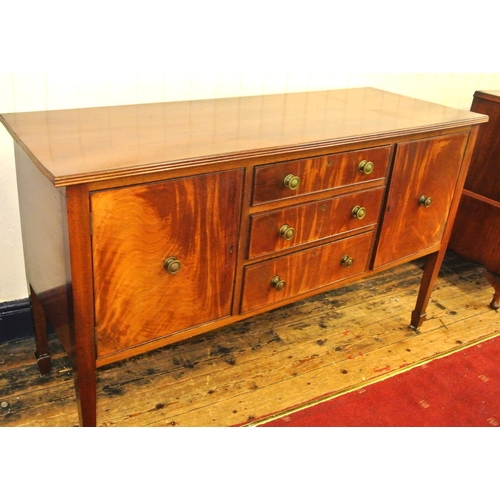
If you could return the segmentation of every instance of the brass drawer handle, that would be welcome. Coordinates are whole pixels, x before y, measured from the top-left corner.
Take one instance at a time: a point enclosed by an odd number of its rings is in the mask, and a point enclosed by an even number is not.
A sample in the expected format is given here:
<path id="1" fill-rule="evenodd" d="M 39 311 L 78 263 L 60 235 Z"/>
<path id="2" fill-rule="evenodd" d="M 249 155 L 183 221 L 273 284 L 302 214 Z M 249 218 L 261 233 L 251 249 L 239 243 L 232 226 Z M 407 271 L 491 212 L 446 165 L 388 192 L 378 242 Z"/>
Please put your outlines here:
<path id="1" fill-rule="evenodd" d="M 367 175 L 372 173 L 374 169 L 374 163 L 370 161 L 364 160 L 363 160 L 359 163 L 358 167 L 358 170 L 363 173 Z"/>
<path id="2" fill-rule="evenodd" d="M 283 184 L 288 188 L 292 190 L 296 190 L 299 187 L 300 183 L 300 178 L 292 174 L 288 174 L 284 179 Z"/>
<path id="3" fill-rule="evenodd" d="M 284 224 L 279 230 L 279 235 L 286 240 L 292 240 L 295 235 L 295 229 L 291 227 L 287 224 Z"/>
<path id="4" fill-rule="evenodd" d="M 284 289 L 286 284 L 285 281 L 282 280 L 279 275 L 276 275 L 271 281 L 271 286 L 272 286 L 278 291 L 280 291 Z"/>
<path id="5" fill-rule="evenodd" d="M 360 206 L 356 206 L 352 209 L 352 213 L 351 211 L 353 217 L 359 219 L 359 220 L 363 219 L 366 215 L 367 211 L 365 207 Z"/>
<path id="6" fill-rule="evenodd" d="M 181 262 L 175 257 L 170 257 L 165 260 L 164 265 L 165 270 L 169 272 L 171 274 L 176 274 L 180 271 L 181 267 Z"/>
<path id="7" fill-rule="evenodd" d="M 341 259 L 341 265 L 347 267 L 351 267 L 354 263 L 354 259 L 348 255 L 344 255 Z"/>
<path id="8" fill-rule="evenodd" d="M 423 207 L 427 208 L 431 205 L 432 199 L 431 197 L 427 197 L 424 195 L 423 195 L 419 198 L 418 202 L 420 206 L 425 206 Z"/>

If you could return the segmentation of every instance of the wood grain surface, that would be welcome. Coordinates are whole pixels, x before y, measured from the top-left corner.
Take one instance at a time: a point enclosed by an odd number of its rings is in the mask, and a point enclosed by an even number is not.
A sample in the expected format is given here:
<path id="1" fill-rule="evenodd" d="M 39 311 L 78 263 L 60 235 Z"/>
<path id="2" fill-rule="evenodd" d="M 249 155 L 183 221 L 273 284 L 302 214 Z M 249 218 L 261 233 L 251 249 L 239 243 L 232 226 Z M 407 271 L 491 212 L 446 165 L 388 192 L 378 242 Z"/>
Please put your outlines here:
<path id="1" fill-rule="evenodd" d="M 280 162 L 268 165 L 261 165 L 255 168 L 255 179 L 253 204 L 257 205 L 271 201 L 299 197 L 311 193 L 316 193 L 322 191 L 337 189 L 344 186 L 361 185 L 366 182 L 385 178 L 387 174 L 389 156 L 391 151 L 391 147 L 383 147 L 379 148 L 370 148 L 344 153 L 313 157 L 300 160 Z M 300 178 L 300 185 L 296 190 L 289 190 L 284 184 L 284 179 L 289 173 Z M 367 175 L 359 170 L 359 165 L 362 160 L 373 162 L 373 171 Z"/>
<path id="2" fill-rule="evenodd" d="M 362 273 L 367 270 L 369 257 L 373 239 L 373 231 L 342 239 L 338 241 L 314 247 L 310 249 L 247 266 L 245 272 L 241 312 L 245 313 L 270 304 L 275 304 L 305 292 L 311 292 Z M 271 285 L 271 281 L 276 275 L 285 282 L 285 286 L 282 290 L 278 290 Z M 345 255 L 353 259 L 352 265 L 348 266 L 342 265 L 342 259 Z"/>
<path id="3" fill-rule="evenodd" d="M 371 88 L 355 88 L 325 91 L 177 102 L 4 114 L 0 119 L 35 163 L 55 185 L 66 185 L 97 180 L 109 179 L 185 166 L 256 157 L 272 153 L 300 151 L 313 148 L 350 144 L 361 138 L 365 140 L 388 138 L 407 133 L 445 130 L 449 126 L 469 125 L 486 121 L 485 116 Z"/>
<path id="4" fill-rule="evenodd" d="M 456 166 L 461 164 L 467 142 L 467 134 L 453 134 L 441 137 L 409 142 L 398 145 L 392 177 L 390 194 L 386 205 L 374 267 L 376 268 L 440 244 L 444 232 L 460 171 Z M 431 199 L 431 204 L 427 207 L 420 205 L 418 200 L 423 196 Z"/>
<path id="5" fill-rule="evenodd" d="M 500 183 L 497 179 L 500 154 L 500 91 L 493 91 L 488 94 L 483 92 L 476 92 L 470 109 L 475 112 L 485 114 L 489 116 L 489 121 L 481 126 L 465 185 L 465 189 L 500 203 Z"/>
<path id="6" fill-rule="evenodd" d="M 337 235 L 344 235 L 348 232 L 377 225 L 384 192 L 384 188 L 377 188 L 346 195 L 277 210 L 257 215 L 251 217 L 251 223 L 250 242 L 248 255 L 250 259 L 266 254 L 291 248 Z M 296 231 L 292 239 L 287 240 L 280 236 L 279 230 L 285 223 Z M 366 215 L 360 219 L 354 217 L 352 212 L 355 207 L 363 207 L 366 211 Z"/>
<path id="7" fill-rule="evenodd" d="M 172 181 L 98 192 L 92 195 L 93 255 L 97 346 L 98 358 L 230 315 L 238 244 L 243 174 L 241 170 L 224 172 L 190 177 Z M 182 268 L 175 274 L 170 274 L 163 266 L 168 257 L 176 257 Z"/>

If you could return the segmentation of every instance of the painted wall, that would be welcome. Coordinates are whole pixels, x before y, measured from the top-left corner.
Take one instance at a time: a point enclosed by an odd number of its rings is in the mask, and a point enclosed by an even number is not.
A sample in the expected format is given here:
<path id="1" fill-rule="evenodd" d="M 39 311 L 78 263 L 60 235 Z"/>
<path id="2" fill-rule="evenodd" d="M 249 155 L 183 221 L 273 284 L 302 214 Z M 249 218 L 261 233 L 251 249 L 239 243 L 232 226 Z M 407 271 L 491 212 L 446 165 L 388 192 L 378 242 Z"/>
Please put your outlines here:
<path id="1" fill-rule="evenodd" d="M 27 6 L 22 2 L 11 2 L 1 8 L 3 43 L 0 54 L 0 113 L 206 98 L 364 86 L 372 86 L 464 109 L 469 109 L 474 90 L 500 89 L 500 66 L 495 67 L 497 61 L 494 16 L 487 17 L 479 24 L 469 22 L 470 13 L 424 0 L 409 14 L 388 14 L 395 4 L 391 2 L 358 2 L 343 6 L 336 2 L 309 0 L 307 4 L 269 0 L 238 4 L 216 0 L 209 2 L 129 2 L 118 9 L 114 2 L 88 0 L 78 8 L 65 9 L 68 4 L 47 0 Z M 12 139 L 0 126 L 0 303 L 27 297 L 17 197 Z"/>

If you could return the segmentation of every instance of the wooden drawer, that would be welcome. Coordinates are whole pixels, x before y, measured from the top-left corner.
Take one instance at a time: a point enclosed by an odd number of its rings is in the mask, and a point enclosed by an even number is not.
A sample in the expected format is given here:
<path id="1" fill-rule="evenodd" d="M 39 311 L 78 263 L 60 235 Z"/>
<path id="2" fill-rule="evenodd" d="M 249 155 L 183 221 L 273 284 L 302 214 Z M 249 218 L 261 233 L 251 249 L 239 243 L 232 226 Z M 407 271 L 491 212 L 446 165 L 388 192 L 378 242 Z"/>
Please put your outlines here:
<path id="1" fill-rule="evenodd" d="M 307 194 L 383 178 L 386 176 L 391 146 L 365 149 L 348 152 L 259 166 L 255 167 L 255 174 L 253 200 L 253 206 L 268 202 L 296 197 Z M 368 173 L 362 171 L 360 165 L 364 161 L 364 168 Z M 373 165 L 366 165 L 370 161 Z M 294 188 L 298 181 L 298 187 Z"/>
<path id="2" fill-rule="evenodd" d="M 372 243 L 373 231 L 316 247 L 306 250 L 246 267 L 244 275 L 244 284 L 241 311 L 243 313 L 281 301 L 322 287 L 364 272 L 366 269 Z M 345 255 L 353 259 L 352 265 L 345 265 L 341 263 Z M 278 284 L 273 286 L 272 279 L 279 276 Z"/>
<path id="3" fill-rule="evenodd" d="M 375 225 L 378 221 L 384 191 L 384 187 L 357 192 L 316 202 L 313 202 L 257 215 L 251 216 L 250 241 L 247 257 L 252 258 L 294 247 L 358 229 Z"/>

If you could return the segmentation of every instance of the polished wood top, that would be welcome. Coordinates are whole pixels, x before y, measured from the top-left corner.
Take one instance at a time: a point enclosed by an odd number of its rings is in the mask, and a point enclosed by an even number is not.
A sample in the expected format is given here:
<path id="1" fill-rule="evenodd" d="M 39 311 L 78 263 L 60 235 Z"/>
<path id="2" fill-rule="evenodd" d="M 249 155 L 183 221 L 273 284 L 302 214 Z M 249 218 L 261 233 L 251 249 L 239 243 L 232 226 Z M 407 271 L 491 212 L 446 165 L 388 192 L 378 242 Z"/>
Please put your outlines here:
<path id="1" fill-rule="evenodd" d="M 319 147 L 349 144 L 362 140 L 391 138 L 406 133 L 433 131 L 485 122 L 486 116 L 371 88 L 356 88 L 336 90 L 191 101 L 3 114 L 0 119 L 14 138 L 46 176 L 57 186 L 75 184 L 188 166 L 204 165 L 215 161 L 245 159 L 272 153 L 286 153 Z"/>
<path id="2" fill-rule="evenodd" d="M 500 90 L 490 90 L 486 91 L 477 91 L 474 93 L 474 97 L 477 97 L 494 101 L 500 101 Z"/>

